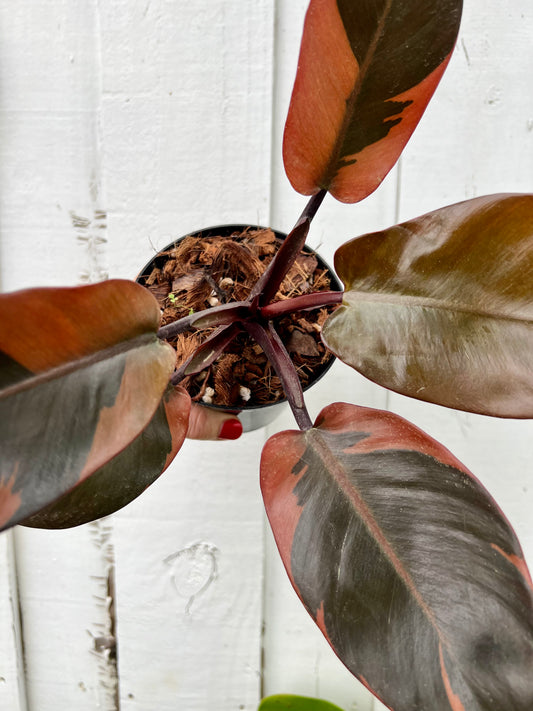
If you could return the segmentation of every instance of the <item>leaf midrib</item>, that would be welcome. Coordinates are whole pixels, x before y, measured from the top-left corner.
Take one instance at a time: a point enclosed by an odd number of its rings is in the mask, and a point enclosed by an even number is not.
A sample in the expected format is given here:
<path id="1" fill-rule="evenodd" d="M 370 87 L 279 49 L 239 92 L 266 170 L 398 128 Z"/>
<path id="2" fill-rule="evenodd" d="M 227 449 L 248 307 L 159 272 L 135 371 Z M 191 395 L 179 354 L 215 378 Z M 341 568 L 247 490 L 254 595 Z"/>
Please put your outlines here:
<path id="1" fill-rule="evenodd" d="M 77 371 L 82 370 L 96 364 L 152 343 L 161 343 L 155 334 L 146 333 L 133 338 L 113 345 L 109 347 L 67 362 L 54 367 L 42 372 L 34 374 L 0 391 L 0 400 L 13 396 L 47 383 L 69 375 Z"/>
<path id="2" fill-rule="evenodd" d="M 359 72 L 352 90 L 346 102 L 346 107 L 344 119 L 338 134 L 331 154 L 331 158 L 324 171 L 323 189 L 328 189 L 335 178 L 338 171 L 338 165 L 342 157 L 341 150 L 349 128 L 353 118 L 357 101 L 362 89 L 369 67 L 376 52 L 383 33 L 383 28 L 392 9 L 393 0 L 388 0 L 379 19 L 375 32 L 366 54 L 362 63 L 359 67 Z M 347 38 L 351 48 L 350 40 L 346 33 Z"/>
<path id="3" fill-rule="evenodd" d="M 350 295 L 350 302 L 343 301 L 342 305 L 349 309 L 362 302 L 381 303 L 396 307 L 417 308 L 426 308 L 456 313 L 461 313 L 482 318 L 533 324 L 533 316 L 512 314 L 497 310 L 489 310 L 457 302 L 450 303 L 441 299 L 426 296 L 406 295 L 397 295 L 380 292 L 372 292 L 348 289 L 344 295 Z"/>
<path id="4" fill-rule="evenodd" d="M 352 503 L 358 516 L 369 533 L 400 578 L 435 631 L 439 641 L 445 648 L 450 657 L 457 659 L 447 642 L 432 610 L 421 594 L 416 584 L 368 506 L 364 498 L 349 478 L 345 468 L 334 454 L 317 427 L 305 433 L 320 458 L 324 463 L 325 468 L 331 475 L 333 479 Z"/>

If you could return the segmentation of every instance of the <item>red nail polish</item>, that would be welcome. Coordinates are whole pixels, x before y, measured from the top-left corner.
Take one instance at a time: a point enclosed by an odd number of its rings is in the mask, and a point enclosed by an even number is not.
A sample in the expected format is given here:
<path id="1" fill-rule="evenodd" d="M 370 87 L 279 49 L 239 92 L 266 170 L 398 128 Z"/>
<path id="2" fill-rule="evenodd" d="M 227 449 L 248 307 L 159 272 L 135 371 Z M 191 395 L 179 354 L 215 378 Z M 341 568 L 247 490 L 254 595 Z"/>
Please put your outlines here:
<path id="1" fill-rule="evenodd" d="M 231 440 L 235 440 L 239 438 L 243 431 L 242 423 L 237 419 L 231 419 L 224 422 L 219 434 L 219 439 Z"/>

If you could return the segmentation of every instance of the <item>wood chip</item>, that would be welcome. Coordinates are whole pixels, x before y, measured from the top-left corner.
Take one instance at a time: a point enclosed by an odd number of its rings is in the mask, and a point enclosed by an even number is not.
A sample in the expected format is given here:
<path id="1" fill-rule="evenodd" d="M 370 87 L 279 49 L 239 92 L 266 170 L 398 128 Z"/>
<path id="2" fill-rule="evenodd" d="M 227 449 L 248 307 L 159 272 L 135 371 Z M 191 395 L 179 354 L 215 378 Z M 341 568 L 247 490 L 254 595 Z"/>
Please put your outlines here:
<path id="1" fill-rule="evenodd" d="M 296 353 L 302 356 L 318 357 L 320 354 L 315 338 L 310 334 L 301 332 L 301 331 L 297 329 L 293 331 L 287 344 L 288 353 Z"/>

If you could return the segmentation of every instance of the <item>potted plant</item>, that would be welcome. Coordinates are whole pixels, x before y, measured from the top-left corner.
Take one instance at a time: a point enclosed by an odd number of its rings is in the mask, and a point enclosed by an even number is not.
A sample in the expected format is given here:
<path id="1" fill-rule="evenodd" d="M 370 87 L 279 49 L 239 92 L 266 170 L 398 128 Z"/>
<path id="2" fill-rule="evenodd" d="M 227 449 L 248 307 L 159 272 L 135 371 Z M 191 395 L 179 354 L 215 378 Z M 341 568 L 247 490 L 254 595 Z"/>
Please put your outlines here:
<path id="1" fill-rule="evenodd" d="M 172 379 L 186 386 L 193 401 L 223 411 L 238 413 L 245 432 L 267 425 L 278 416 L 285 402 L 282 385 L 261 347 L 245 332 L 230 340 L 221 355 L 213 354 L 210 364 L 199 374 L 186 372 L 195 351 L 209 333 L 209 329 L 180 333 L 179 322 L 207 309 L 227 305 L 248 298 L 258 278 L 265 272 L 286 235 L 268 228 L 241 224 L 217 226 L 201 230 L 174 241 L 156 254 L 141 271 L 136 280 L 152 291 L 162 310 L 161 323 L 167 340 L 176 350 L 180 368 Z M 288 311 L 278 321 L 277 331 L 297 370 L 303 391 L 315 384 L 332 365 L 334 358 L 320 338 L 321 326 L 339 299 L 340 294 L 326 293 L 324 307 L 303 311 Z M 304 246 L 279 286 L 275 301 L 286 301 L 297 296 L 310 296 L 316 292 L 340 292 L 342 288 L 333 271 L 316 252 Z"/>
<path id="2" fill-rule="evenodd" d="M 277 434 L 266 444 L 261 463 L 261 480 L 266 509 L 289 577 L 306 608 L 346 666 L 392 709 L 530 709 L 533 699 L 533 619 L 531 582 L 518 542 L 501 511 L 481 485 L 450 452 L 412 425 L 390 413 L 339 403 L 326 407 L 312 423 L 292 364 L 276 333 L 275 320 L 289 311 L 339 304 L 339 294 L 302 296 L 290 303 L 274 301 L 278 287 L 303 246 L 313 218 L 327 191 L 345 203 L 362 200 L 375 189 L 395 162 L 418 121 L 449 60 L 459 26 L 461 2 L 375 2 L 362 8 L 353 2 L 312 0 L 306 19 L 299 66 L 285 134 L 284 152 L 287 174 L 296 189 L 311 196 L 307 207 L 246 299 L 187 316 L 172 326 L 173 334 L 214 325 L 217 329 L 176 372 L 174 352 L 163 342 L 170 332 L 159 327 L 159 308 L 150 294 L 132 282 L 113 281 L 74 289 L 33 290 L 1 296 L 2 526 L 24 523 L 64 526 L 101 516 L 128 502 L 157 477 L 176 453 L 186 433 L 190 398 L 177 384 L 182 375 L 206 368 L 242 328 L 257 340 L 277 370 L 299 429 Z M 504 417 L 532 417 L 531 291 L 523 270 L 530 270 L 533 196 L 501 195 L 474 199 L 349 242 L 338 250 L 334 265 L 345 286 L 342 304 L 323 326 L 323 341 L 339 358 L 389 389 L 450 407 Z"/>

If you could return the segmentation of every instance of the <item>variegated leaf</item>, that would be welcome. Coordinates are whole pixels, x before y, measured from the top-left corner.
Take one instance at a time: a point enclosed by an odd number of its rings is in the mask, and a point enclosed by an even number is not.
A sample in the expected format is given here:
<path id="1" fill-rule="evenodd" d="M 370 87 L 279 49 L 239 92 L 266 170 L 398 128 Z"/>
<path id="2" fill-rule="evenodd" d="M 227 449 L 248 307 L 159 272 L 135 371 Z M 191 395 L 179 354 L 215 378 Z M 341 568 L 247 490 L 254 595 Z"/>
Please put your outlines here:
<path id="1" fill-rule="evenodd" d="M 413 425 L 391 413 L 339 403 L 324 409 L 311 430 L 277 433 L 266 443 L 261 462 L 261 486 L 268 516 L 281 556 L 296 592 L 342 661 L 369 689 L 394 711 L 529 711 L 533 706 L 533 593 L 531 580 L 514 532 L 490 495 L 451 453 Z"/>

